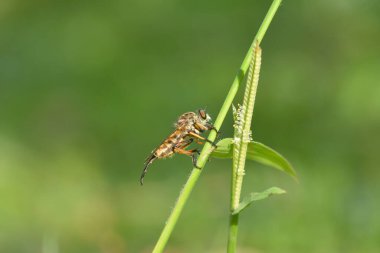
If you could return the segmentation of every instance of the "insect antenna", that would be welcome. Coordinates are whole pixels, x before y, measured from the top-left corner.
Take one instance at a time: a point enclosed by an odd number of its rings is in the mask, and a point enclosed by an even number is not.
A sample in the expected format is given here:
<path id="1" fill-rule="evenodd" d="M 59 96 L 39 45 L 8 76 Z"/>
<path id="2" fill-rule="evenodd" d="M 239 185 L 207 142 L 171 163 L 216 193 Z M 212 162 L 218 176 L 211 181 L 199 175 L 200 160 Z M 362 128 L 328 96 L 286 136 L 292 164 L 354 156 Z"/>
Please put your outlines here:
<path id="1" fill-rule="evenodd" d="M 148 170 L 148 166 L 156 159 L 158 158 L 153 154 L 151 154 L 146 160 L 144 165 L 144 169 L 141 175 L 140 180 L 140 184 L 143 185 L 143 180 Z"/>

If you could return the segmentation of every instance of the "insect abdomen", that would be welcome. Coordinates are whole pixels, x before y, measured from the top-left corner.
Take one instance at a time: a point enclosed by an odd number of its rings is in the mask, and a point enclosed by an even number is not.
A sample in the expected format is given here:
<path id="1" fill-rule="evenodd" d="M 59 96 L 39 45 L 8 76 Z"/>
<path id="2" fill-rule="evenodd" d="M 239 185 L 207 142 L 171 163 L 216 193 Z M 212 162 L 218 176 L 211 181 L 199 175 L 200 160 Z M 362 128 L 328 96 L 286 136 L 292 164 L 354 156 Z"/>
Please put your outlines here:
<path id="1" fill-rule="evenodd" d="M 172 156 L 174 153 L 174 149 L 178 143 L 182 142 L 184 138 L 184 134 L 177 130 L 171 134 L 168 138 L 164 140 L 162 144 L 155 150 L 154 155 L 158 158 L 164 158 Z"/>

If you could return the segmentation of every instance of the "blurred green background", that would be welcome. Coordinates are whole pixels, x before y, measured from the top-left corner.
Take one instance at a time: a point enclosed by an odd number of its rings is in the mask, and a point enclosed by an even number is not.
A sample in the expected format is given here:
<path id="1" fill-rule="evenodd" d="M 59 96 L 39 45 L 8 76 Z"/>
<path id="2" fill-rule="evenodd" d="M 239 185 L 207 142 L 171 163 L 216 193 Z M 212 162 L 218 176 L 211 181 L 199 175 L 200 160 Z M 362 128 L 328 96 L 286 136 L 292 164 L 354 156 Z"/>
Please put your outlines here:
<path id="1" fill-rule="evenodd" d="M 191 169 L 190 158 L 181 156 L 153 163 L 142 187 L 138 183 L 144 160 L 153 148 L 172 131 L 172 124 L 181 113 L 205 107 L 212 116 L 216 116 L 237 70 L 269 6 L 271 1 L 153 1 L 92 1 L 0 0 L 0 252 L 82 253 L 87 252 L 150 252 Z M 379 168 L 380 112 L 380 2 L 375 0 L 284 1 L 263 41 L 263 63 L 253 124 L 254 138 L 278 150 L 292 162 L 299 175 L 299 185 L 283 173 L 248 161 L 243 194 L 276 186 L 286 189 L 288 194 L 257 203 L 242 214 L 239 235 L 239 252 L 282 252 L 380 252 L 380 172 Z M 228 218 L 231 161 L 211 159 L 199 180 L 169 242 L 166 252 L 225 252 Z M 232 135 L 232 118 L 230 113 L 222 128 L 224 138 Z M 240 91 L 235 103 L 242 99 Z"/>

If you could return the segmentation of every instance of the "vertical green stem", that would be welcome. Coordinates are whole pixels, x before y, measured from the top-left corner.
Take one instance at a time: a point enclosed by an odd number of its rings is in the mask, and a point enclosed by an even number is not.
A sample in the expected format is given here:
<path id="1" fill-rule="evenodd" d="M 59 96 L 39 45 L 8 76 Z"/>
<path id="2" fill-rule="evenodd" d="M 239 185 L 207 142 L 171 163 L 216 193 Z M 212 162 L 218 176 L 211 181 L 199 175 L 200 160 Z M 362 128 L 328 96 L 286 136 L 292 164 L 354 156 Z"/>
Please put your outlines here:
<path id="1" fill-rule="evenodd" d="M 236 250 L 237 240 L 238 228 L 239 214 L 234 214 L 236 215 L 230 215 L 229 234 L 227 250 L 228 253 L 237 251 Z"/>
<path id="2" fill-rule="evenodd" d="M 158 253 L 163 251 L 170 236 L 189 196 L 202 171 L 205 164 L 212 150 L 212 146 L 208 143 L 206 143 L 198 159 L 198 166 L 202 169 L 193 168 L 193 169 L 177 200 L 175 205 L 153 250 L 153 253 Z M 255 46 L 255 42 L 260 43 L 264 36 L 270 23 L 282 0 L 274 0 L 263 22 L 260 27 L 255 39 L 245 57 L 239 71 L 235 77 L 225 100 L 215 121 L 214 126 L 219 130 L 226 116 L 241 83 L 248 69 L 251 58 L 251 51 Z M 209 140 L 214 141 L 216 137 L 216 133 L 213 130 L 208 137 Z M 238 224 L 236 219 L 236 225 Z"/>

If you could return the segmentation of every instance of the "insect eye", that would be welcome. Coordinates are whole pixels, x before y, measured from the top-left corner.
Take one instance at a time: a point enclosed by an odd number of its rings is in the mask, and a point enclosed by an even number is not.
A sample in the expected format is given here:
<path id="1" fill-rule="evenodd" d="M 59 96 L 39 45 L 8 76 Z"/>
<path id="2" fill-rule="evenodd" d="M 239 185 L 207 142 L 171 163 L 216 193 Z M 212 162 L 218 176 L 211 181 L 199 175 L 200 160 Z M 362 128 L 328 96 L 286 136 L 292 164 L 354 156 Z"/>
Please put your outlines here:
<path id="1" fill-rule="evenodd" d="M 201 109 L 199 110 L 199 114 L 202 119 L 206 119 L 207 117 L 205 110 Z"/>

